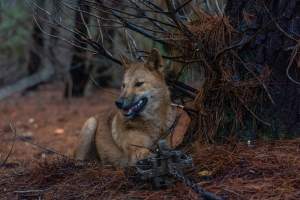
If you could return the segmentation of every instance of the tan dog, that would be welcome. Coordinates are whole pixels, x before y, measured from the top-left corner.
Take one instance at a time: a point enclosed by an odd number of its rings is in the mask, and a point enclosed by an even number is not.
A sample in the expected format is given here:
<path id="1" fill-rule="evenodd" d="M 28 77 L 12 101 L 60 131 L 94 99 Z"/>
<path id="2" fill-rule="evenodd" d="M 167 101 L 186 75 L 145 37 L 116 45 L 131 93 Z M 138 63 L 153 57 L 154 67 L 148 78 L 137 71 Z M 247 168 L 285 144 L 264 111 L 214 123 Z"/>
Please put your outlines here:
<path id="1" fill-rule="evenodd" d="M 125 71 L 121 94 L 119 98 L 116 102 L 117 110 L 110 113 L 103 113 L 99 116 L 93 117 L 87 120 L 83 127 L 80 141 L 75 153 L 75 159 L 84 160 L 96 159 L 105 164 L 111 164 L 117 166 L 128 166 L 133 165 L 139 160 L 144 158 L 150 154 L 149 150 L 160 137 L 165 134 L 175 121 L 176 115 L 176 108 L 171 106 L 170 94 L 163 75 L 163 63 L 162 58 L 157 50 L 153 49 L 148 59 L 145 63 L 137 62 L 131 62 L 126 58 L 122 58 L 123 64 Z"/>

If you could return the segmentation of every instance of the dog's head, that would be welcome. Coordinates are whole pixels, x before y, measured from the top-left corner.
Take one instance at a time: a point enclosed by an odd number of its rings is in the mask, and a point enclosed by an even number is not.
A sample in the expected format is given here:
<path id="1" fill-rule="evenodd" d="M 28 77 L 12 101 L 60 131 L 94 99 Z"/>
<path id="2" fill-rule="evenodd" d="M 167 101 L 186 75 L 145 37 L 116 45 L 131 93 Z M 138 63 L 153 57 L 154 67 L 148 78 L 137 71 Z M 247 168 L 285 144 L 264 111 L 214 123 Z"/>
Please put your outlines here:
<path id="1" fill-rule="evenodd" d="M 135 117 L 140 116 L 146 118 L 153 116 L 161 104 L 161 102 L 166 103 L 165 101 L 169 99 L 169 93 L 167 85 L 166 85 L 163 73 L 163 61 L 161 56 L 157 49 L 153 49 L 150 54 L 146 62 L 133 62 L 129 61 L 126 57 L 122 57 L 122 61 L 125 71 L 122 85 L 121 94 L 117 101 L 115 103 L 118 108 L 127 119 L 131 119 Z"/>

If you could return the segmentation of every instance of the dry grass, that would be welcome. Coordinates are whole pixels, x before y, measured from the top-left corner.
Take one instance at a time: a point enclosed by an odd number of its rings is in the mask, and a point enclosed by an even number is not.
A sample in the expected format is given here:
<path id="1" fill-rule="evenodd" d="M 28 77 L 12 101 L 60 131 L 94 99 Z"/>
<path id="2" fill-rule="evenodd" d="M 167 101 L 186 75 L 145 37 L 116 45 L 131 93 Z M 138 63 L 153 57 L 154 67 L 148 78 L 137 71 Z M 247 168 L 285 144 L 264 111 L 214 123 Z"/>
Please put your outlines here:
<path id="1" fill-rule="evenodd" d="M 190 175 L 197 179 L 200 185 L 211 191 L 223 196 L 226 199 L 273 199 L 295 200 L 300 198 L 300 140 L 281 141 L 268 143 L 258 143 L 255 148 L 240 144 L 234 146 L 224 145 L 214 145 L 206 146 L 194 144 L 197 146 L 194 154 L 195 169 Z M 7 172 L 0 175 L 0 188 L 2 188 L 1 199 L 11 199 L 16 196 L 15 191 L 36 189 L 43 190 L 45 199 L 197 199 L 196 195 L 182 184 L 178 183 L 172 187 L 164 190 L 153 190 L 149 184 L 137 183 L 130 179 L 123 170 L 110 167 L 101 167 L 92 163 L 83 164 L 70 160 L 59 159 L 49 162 L 43 162 L 36 166 L 20 170 L 14 170 L 7 174 Z M 203 178 L 199 173 L 206 170 L 210 172 L 211 176 Z"/>

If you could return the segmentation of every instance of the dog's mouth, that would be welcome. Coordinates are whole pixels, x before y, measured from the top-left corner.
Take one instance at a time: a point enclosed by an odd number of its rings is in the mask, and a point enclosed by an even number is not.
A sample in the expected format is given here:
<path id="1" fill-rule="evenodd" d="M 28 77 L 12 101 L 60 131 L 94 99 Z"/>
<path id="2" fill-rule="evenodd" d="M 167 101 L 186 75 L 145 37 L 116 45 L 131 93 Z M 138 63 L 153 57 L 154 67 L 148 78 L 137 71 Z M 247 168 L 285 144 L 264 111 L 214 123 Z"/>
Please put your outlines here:
<path id="1" fill-rule="evenodd" d="M 129 106 L 128 106 L 125 108 L 123 108 L 123 115 L 126 117 L 131 118 L 139 114 L 145 107 L 148 101 L 148 99 L 146 97 L 142 97 L 142 98 L 135 102 Z"/>

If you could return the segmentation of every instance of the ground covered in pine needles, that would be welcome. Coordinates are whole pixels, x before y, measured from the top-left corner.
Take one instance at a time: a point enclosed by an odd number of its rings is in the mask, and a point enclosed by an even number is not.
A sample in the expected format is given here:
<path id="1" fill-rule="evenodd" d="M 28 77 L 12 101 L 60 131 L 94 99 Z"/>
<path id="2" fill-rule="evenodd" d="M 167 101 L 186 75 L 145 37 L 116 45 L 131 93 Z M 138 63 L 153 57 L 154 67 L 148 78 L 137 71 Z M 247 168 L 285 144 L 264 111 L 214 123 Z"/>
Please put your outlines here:
<path id="1" fill-rule="evenodd" d="M 24 199 L 36 199 L 39 195 L 46 199 L 197 199 L 197 195 L 179 182 L 169 188 L 162 190 L 153 190 L 150 184 L 135 183 L 122 169 L 115 169 L 111 167 L 101 167 L 93 163 L 82 163 L 76 162 L 63 156 L 70 157 L 75 146 L 80 128 L 86 118 L 105 109 L 116 95 L 114 91 L 100 91 L 89 97 L 80 99 L 64 100 L 57 86 L 43 86 L 39 91 L 23 96 L 17 95 L 12 98 L 0 102 L 0 137 L 0 199 L 16 199 L 28 195 L 33 195 Z M 300 199 L 300 139 L 292 140 L 270 141 L 260 141 L 250 146 L 244 143 L 217 145 L 194 144 L 194 151 L 193 155 L 195 167 L 189 174 L 204 188 L 221 196 L 225 199 Z M 16 129 L 17 137 L 12 132 L 10 123 Z"/>

